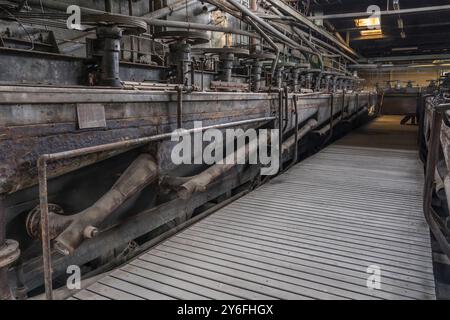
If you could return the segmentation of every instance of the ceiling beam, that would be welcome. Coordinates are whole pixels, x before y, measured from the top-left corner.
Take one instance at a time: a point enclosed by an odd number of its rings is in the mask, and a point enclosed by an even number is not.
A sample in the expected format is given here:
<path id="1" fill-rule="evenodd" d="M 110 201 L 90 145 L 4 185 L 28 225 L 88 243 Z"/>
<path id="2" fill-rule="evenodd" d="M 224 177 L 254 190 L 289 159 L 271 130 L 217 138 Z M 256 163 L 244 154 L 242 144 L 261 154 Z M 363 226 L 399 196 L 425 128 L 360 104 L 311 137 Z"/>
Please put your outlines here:
<path id="1" fill-rule="evenodd" d="M 438 11 L 450 10 L 450 5 L 443 5 L 441 6 L 434 6 L 413 8 L 396 10 L 381 11 L 378 13 L 382 16 L 385 16 L 403 14 L 417 14 Z M 365 17 L 373 16 L 373 12 L 353 12 L 355 13 L 332 14 L 328 15 L 316 16 L 309 16 L 308 18 L 311 20 L 322 20 L 339 19 L 343 19 Z"/>
<path id="2" fill-rule="evenodd" d="M 414 61 L 435 60 L 441 60 L 450 59 L 450 54 L 431 54 L 427 55 L 407 55 L 399 56 L 381 57 L 377 57 L 365 59 L 360 59 L 359 62 L 365 62 L 370 61 L 371 63 L 384 62 L 405 61 Z"/>

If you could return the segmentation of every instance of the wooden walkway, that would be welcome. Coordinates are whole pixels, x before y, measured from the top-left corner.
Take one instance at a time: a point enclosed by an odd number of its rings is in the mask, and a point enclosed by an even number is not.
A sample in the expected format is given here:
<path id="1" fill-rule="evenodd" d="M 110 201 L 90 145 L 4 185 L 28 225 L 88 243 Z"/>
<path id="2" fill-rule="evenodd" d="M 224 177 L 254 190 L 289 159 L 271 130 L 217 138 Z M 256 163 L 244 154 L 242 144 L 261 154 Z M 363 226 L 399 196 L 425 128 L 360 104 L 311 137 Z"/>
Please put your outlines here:
<path id="1" fill-rule="evenodd" d="M 435 299 L 435 293 L 429 231 L 423 217 L 422 206 L 423 170 L 416 151 L 412 147 L 411 139 L 416 139 L 414 127 L 399 127 L 400 118 L 384 117 L 313 156 L 271 182 L 174 236 L 87 288 L 74 295 L 71 299 Z M 369 266 L 378 266 L 381 272 L 381 289 L 368 289 L 367 284 Z M 394 136 L 389 134 L 393 126 L 396 131 Z"/>

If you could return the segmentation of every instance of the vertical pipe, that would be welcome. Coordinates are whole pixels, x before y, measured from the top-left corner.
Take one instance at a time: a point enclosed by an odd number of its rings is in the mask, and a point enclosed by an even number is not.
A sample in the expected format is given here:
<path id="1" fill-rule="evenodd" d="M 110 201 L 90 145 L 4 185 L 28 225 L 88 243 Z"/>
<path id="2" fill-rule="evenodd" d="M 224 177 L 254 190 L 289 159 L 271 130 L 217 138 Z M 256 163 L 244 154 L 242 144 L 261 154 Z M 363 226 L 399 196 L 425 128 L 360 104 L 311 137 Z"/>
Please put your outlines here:
<path id="1" fill-rule="evenodd" d="M 279 172 L 283 172 L 283 159 L 282 155 L 283 155 L 282 151 L 283 137 L 283 129 L 282 131 L 283 125 L 283 89 L 279 89 L 279 94 L 278 119 L 279 139 L 278 144 L 279 142 L 279 165 L 280 167 Z"/>
<path id="2" fill-rule="evenodd" d="M 182 128 L 183 122 L 183 85 L 182 87 L 181 85 L 177 87 L 177 128 L 180 129 Z"/>
<path id="3" fill-rule="evenodd" d="M 447 240 L 433 216 L 432 199 L 432 193 L 434 185 L 434 176 L 436 169 L 438 159 L 440 139 L 439 138 L 441 130 L 443 118 L 442 113 L 438 110 L 434 109 L 432 114 L 430 143 L 429 148 L 426 167 L 426 172 L 424 188 L 424 210 L 425 218 L 442 251 L 450 258 L 450 248 Z"/>
<path id="4" fill-rule="evenodd" d="M 12 299 L 12 297 L 9 285 L 8 276 L 8 267 L 0 268 L 0 300 L 8 300 Z M 5 245 L 6 235 L 6 215 L 2 200 L 0 197 L 0 248 Z"/>
<path id="5" fill-rule="evenodd" d="M 47 300 L 53 300 L 53 296 L 51 256 L 50 239 L 49 230 L 48 207 L 47 173 L 47 164 L 45 158 L 39 158 L 38 163 L 39 192 L 40 205 L 41 217 L 41 234 L 42 248 L 44 271 L 44 275 L 45 291 Z"/>
<path id="6" fill-rule="evenodd" d="M 191 85 L 191 90 L 194 90 L 195 82 L 195 64 L 193 60 L 190 65 L 191 67 L 190 73 L 191 75 L 191 80 L 190 87 Z"/>
<path id="7" fill-rule="evenodd" d="M 112 13 L 112 0 L 105 0 L 105 11 L 109 13 Z"/>
<path id="8" fill-rule="evenodd" d="M 298 127 L 299 123 L 298 122 L 299 120 L 298 113 L 297 96 L 294 96 L 294 100 L 293 98 L 294 103 L 295 121 L 295 147 L 294 151 L 293 166 L 298 160 L 298 144 L 299 140 L 298 133 Z"/>

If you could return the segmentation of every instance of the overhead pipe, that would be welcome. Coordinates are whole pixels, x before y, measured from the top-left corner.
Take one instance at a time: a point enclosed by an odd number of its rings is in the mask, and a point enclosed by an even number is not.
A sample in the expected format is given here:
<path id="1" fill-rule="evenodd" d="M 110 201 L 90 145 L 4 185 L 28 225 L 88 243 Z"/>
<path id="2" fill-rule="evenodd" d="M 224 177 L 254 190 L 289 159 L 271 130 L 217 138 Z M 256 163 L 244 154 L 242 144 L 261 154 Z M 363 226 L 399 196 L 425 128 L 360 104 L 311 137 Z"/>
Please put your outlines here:
<path id="1" fill-rule="evenodd" d="M 140 19 L 150 25 L 157 26 L 169 27 L 178 28 L 209 31 L 217 32 L 230 33 L 259 38 L 257 34 L 244 30 L 237 29 L 235 28 L 225 27 L 195 23 L 179 21 L 173 21 L 156 19 L 143 17 L 140 17 Z"/>
<path id="2" fill-rule="evenodd" d="M 272 62 L 271 71 L 271 75 L 272 79 L 273 79 L 277 65 L 279 60 L 280 50 L 279 48 L 273 41 L 255 22 L 250 19 L 252 18 L 248 18 L 244 20 L 247 21 L 262 37 L 264 39 L 268 42 L 271 47 L 275 50 L 275 54 L 276 56 L 274 60 Z"/>
<path id="3" fill-rule="evenodd" d="M 12 298 L 11 291 L 9 285 L 8 275 L 8 271 L 6 266 L 0 268 L 0 300 L 9 300 Z M 5 210 L 3 206 L 2 199 L 0 199 L 0 250 L 6 245 L 6 214 Z"/>
<path id="4" fill-rule="evenodd" d="M 334 36 L 315 24 L 305 16 L 303 15 L 287 4 L 279 0 L 266 0 L 270 3 L 276 7 L 283 12 L 287 14 L 292 17 L 303 25 L 309 28 L 313 31 L 325 37 L 326 39 L 331 41 L 345 51 L 356 57 L 359 55 L 356 52 L 345 44 L 342 43 L 334 37 Z"/>
<path id="5" fill-rule="evenodd" d="M 264 28 L 275 35 L 277 37 L 292 46 L 297 46 L 298 44 L 294 42 L 294 41 L 283 34 L 259 17 L 245 6 L 235 0 L 228 0 L 229 4 L 230 3 L 240 11 L 244 14 L 248 16 Z"/>

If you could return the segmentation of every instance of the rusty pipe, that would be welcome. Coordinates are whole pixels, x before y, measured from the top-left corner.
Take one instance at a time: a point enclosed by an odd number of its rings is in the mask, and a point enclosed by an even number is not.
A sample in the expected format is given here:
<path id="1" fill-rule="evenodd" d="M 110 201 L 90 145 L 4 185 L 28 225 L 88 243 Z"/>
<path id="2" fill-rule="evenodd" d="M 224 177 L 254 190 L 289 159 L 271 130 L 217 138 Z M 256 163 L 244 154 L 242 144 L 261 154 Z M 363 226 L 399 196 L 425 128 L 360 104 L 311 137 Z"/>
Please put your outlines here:
<path id="1" fill-rule="evenodd" d="M 99 226 L 103 221 L 121 205 L 144 188 L 153 182 L 158 178 L 158 166 L 151 155 L 147 154 L 141 154 L 125 171 L 109 191 L 90 207 L 77 214 L 63 232 L 56 237 L 55 242 L 55 248 L 61 253 L 65 255 L 72 254 L 85 238 L 91 238 L 95 236 Z"/>
<path id="2" fill-rule="evenodd" d="M 159 141 L 172 138 L 173 133 L 166 133 L 147 137 L 134 139 L 112 143 L 96 146 L 67 151 L 51 154 L 45 154 L 40 156 L 38 161 L 39 192 L 41 220 L 47 223 L 41 223 L 42 244 L 43 252 L 43 260 L 46 297 L 49 301 L 53 299 L 51 259 L 48 218 L 49 212 L 47 186 L 47 162 L 73 158 L 79 156 L 126 148 L 132 148 L 153 142 Z M 202 132 L 209 129 L 222 129 L 231 127 L 271 121 L 276 117 L 264 117 L 227 123 L 186 130 L 179 133 L 180 136 L 189 135 L 198 132 Z"/>
<path id="3" fill-rule="evenodd" d="M 271 75 L 273 79 L 278 62 L 280 53 L 280 49 L 278 47 L 270 37 L 252 20 L 248 18 L 244 20 L 246 21 L 260 34 L 262 38 L 268 42 L 271 47 L 275 50 L 275 54 L 276 56 L 272 63 L 271 70 Z"/>
<path id="4" fill-rule="evenodd" d="M 9 285 L 8 275 L 8 271 L 7 267 L 0 267 L 0 300 L 8 300 L 12 299 L 11 291 Z M 0 249 L 6 246 L 6 215 L 4 207 L 1 198 L 0 200 Z"/>
<path id="5" fill-rule="evenodd" d="M 310 120 L 306 122 L 306 123 L 301 129 L 297 130 L 295 134 L 293 135 L 283 143 L 281 150 L 282 150 L 283 154 L 286 152 L 293 146 L 301 139 L 314 129 L 316 127 L 317 127 L 318 123 L 316 119 L 310 119 Z"/>
<path id="6" fill-rule="evenodd" d="M 241 157 L 249 158 L 258 151 L 258 142 L 250 141 L 249 144 L 245 144 L 238 149 L 223 159 L 221 164 L 216 164 L 207 169 L 201 173 L 193 177 L 189 180 L 180 186 L 177 193 L 180 198 L 186 200 L 190 198 L 194 193 L 198 192 L 202 192 L 206 191 L 208 186 L 218 178 L 224 174 L 229 171 L 237 165 L 236 159 L 239 159 Z"/>
<path id="7" fill-rule="evenodd" d="M 182 128 L 183 124 L 183 86 L 181 85 L 177 87 L 177 128 L 180 129 Z"/>

